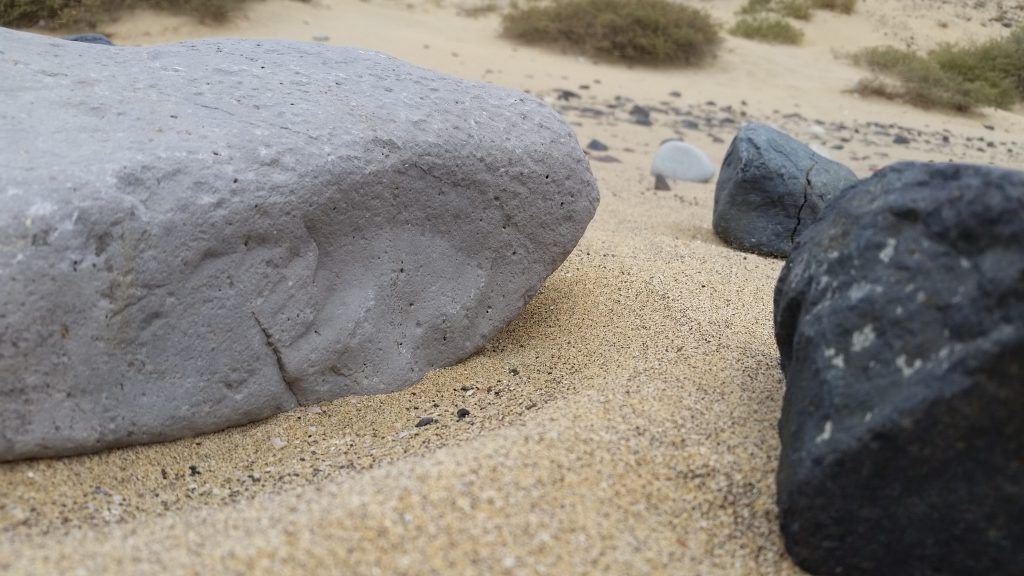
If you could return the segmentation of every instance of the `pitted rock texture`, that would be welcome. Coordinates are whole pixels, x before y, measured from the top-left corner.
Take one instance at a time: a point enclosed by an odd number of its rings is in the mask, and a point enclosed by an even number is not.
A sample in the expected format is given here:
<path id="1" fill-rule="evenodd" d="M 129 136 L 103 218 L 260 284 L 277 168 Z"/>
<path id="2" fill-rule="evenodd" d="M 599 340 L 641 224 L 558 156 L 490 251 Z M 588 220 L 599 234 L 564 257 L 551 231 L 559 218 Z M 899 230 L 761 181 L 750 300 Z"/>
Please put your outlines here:
<path id="1" fill-rule="evenodd" d="M 827 575 L 1019 575 L 1024 560 L 1024 356 L 1024 173 L 969 165 L 903 164 L 891 166 L 840 194 L 799 240 L 782 272 L 775 293 L 775 330 L 786 386 L 780 429 L 782 448 L 777 481 L 781 525 L 788 552 L 809 573 Z"/>
<path id="2" fill-rule="evenodd" d="M 101 54 L 84 44 L 0 29 L 0 142 L 0 294 L 0 460 L 81 453 L 116 446 L 177 438 L 245 423 L 297 406 L 348 395 L 386 392 L 409 386 L 432 368 L 449 365 L 473 353 L 510 321 L 574 247 L 596 210 L 599 193 L 574 135 L 555 112 L 525 94 L 430 72 L 375 52 L 299 43 L 231 40 L 190 42 L 147 48 L 110 47 Z"/>
<path id="3" fill-rule="evenodd" d="M 784 133 L 763 124 L 751 123 L 743 126 L 732 141 L 722 165 L 716 185 L 712 223 L 715 233 L 727 244 L 743 251 L 778 257 L 787 257 L 796 238 L 817 219 L 823 207 L 844 188 L 858 182 L 855 174 L 848 168 L 816 153 L 807 146 Z"/>

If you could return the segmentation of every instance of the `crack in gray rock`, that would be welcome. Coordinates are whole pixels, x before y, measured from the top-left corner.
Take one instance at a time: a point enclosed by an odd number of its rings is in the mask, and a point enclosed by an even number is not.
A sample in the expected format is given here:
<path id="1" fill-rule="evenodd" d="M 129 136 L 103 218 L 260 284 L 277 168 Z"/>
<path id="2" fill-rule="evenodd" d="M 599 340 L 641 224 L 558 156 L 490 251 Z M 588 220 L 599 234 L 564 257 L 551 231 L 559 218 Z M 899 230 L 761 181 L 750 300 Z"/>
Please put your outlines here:
<path id="1" fill-rule="evenodd" d="M 812 184 L 810 178 L 810 174 L 817 165 L 818 164 L 812 164 L 807 170 L 805 174 L 805 184 L 803 200 L 796 216 L 796 223 L 791 233 L 790 239 L 791 244 L 795 244 L 796 237 L 801 223 L 801 215 L 808 201 L 808 197 Z"/>
<path id="2" fill-rule="evenodd" d="M 281 352 L 277 345 L 275 344 L 271 335 L 267 329 L 255 313 L 251 312 L 253 318 L 259 328 L 263 334 L 267 345 L 274 355 L 281 378 L 284 383 L 287 390 L 295 401 L 296 405 L 302 405 L 293 387 L 293 382 L 287 376 Z"/>
<path id="3" fill-rule="evenodd" d="M 423 167 L 416 163 L 411 163 L 411 165 L 417 168 L 430 178 L 435 180 L 447 186 L 457 188 L 458 186 L 439 176 L 433 174 Z"/>

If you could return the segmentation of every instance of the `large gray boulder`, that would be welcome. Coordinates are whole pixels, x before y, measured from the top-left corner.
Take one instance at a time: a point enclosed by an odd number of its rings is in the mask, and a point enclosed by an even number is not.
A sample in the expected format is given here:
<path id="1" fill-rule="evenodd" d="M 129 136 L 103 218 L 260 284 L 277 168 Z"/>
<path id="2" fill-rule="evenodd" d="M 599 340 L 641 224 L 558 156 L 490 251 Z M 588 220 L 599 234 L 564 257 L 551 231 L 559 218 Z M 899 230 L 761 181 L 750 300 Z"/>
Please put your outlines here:
<path id="1" fill-rule="evenodd" d="M 713 214 L 713 230 L 726 243 L 740 250 L 770 256 L 787 257 L 795 240 L 819 215 L 824 206 L 844 188 L 857 182 L 857 177 L 849 168 L 816 153 L 806 145 L 782 132 L 763 124 L 749 123 L 741 128 L 730 145 L 720 171 L 715 192 Z"/>
<path id="2" fill-rule="evenodd" d="M 775 294 L 775 329 L 786 386 L 780 429 L 782 448 L 777 481 L 781 527 L 790 556 L 809 573 L 824 575 L 1019 575 L 1024 567 L 1024 187 L 1024 173 L 978 166 L 909 164 L 892 165 L 839 195 L 799 240 L 781 274 Z"/>
<path id="3" fill-rule="evenodd" d="M 599 196 L 587 162 L 571 131 L 550 108 L 522 93 L 430 72 L 375 52 L 302 43 L 230 40 L 188 42 L 148 48 L 112 47 L 100 53 L 84 44 L 0 29 L 0 199 L 0 460 L 81 453 L 114 446 L 171 439 L 249 422 L 297 406 L 348 395 L 394 391 L 415 382 L 427 371 L 468 357 L 510 321 L 574 247 L 595 212 Z"/>

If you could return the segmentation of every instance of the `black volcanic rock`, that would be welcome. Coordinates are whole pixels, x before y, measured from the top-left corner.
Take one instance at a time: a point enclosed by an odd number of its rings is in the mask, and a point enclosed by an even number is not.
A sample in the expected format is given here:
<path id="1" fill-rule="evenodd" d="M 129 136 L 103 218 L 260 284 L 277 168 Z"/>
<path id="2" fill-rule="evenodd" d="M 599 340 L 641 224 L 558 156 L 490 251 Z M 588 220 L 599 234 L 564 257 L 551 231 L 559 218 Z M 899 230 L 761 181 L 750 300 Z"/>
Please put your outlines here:
<path id="1" fill-rule="evenodd" d="M 977 166 L 903 163 L 891 166 L 841 193 L 797 242 L 782 272 L 775 293 L 775 330 L 786 387 L 780 430 L 782 448 L 777 480 L 781 526 L 788 552 L 801 568 L 818 575 L 868 576 L 1020 575 L 1024 566 L 1024 173 Z"/>

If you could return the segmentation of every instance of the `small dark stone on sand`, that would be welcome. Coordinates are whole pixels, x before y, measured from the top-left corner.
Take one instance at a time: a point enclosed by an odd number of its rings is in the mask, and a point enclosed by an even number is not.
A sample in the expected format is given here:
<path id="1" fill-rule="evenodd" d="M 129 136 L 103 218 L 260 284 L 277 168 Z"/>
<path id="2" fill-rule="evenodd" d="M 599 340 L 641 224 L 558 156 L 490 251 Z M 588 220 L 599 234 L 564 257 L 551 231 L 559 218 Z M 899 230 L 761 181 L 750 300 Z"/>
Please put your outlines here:
<path id="1" fill-rule="evenodd" d="M 700 125 L 697 121 L 689 119 L 684 119 L 679 122 L 683 128 L 693 130 L 700 130 Z"/>
<path id="2" fill-rule="evenodd" d="M 86 33 L 84 34 L 79 34 L 67 36 L 64 37 L 65 40 L 86 43 L 110 46 L 115 46 L 105 35 L 97 33 Z"/>
<path id="3" fill-rule="evenodd" d="M 993 125 L 987 124 L 983 124 L 983 127 L 988 130 L 993 131 L 994 131 L 995 127 Z"/>
<path id="4" fill-rule="evenodd" d="M 681 97 L 682 94 L 678 91 L 672 91 L 668 94 L 672 97 L 678 98 Z"/>
<path id="5" fill-rule="evenodd" d="M 593 139 L 587 144 L 586 148 L 589 150 L 598 151 L 605 151 L 610 150 L 608 146 L 599 140 Z"/>
<path id="6" fill-rule="evenodd" d="M 434 418 L 430 417 L 422 417 L 414 426 L 418 428 L 427 426 L 434 423 Z"/>
<path id="7" fill-rule="evenodd" d="M 905 145 L 911 142 L 910 138 L 901 134 L 897 134 L 893 139 L 893 143 L 899 145 Z"/>
<path id="8" fill-rule="evenodd" d="M 190 476 L 197 476 L 202 474 L 201 470 L 195 465 L 189 465 L 189 472 Z"/>
<path id="9" fill-rule="evenodd" d="M 630 109 L 629 114 L 634 123 L 645 126 L 652 126 L 652 123 L 650 119 L 650 110 L 644 107 L 637 105 L 635 105 Z"/>
<path id="10" fill-rule="evenodd" d="M 557 100 L 569 101 L 573 99 L 579 99 L 580 95 L 572 91 L 563 89 L 556 89 L 557 95 Z"/>
<path id="11" fill-rule="evenodd" d="M 459 419 L 462 419 L 470 415 L 470 411 L 465 408 L 461 408 L 457 410 L 456 415 Z"/>
<path id="12" fill-rule="evenodd" d="M 616 156 L 605 154 L 603 155 L 590 156 L 590 159 L 595 162 L 608 163 L 622 163 Z"/>
<path id="13" fill-rule="evenodd" d="M 654 189 L 660 191 L 671 191 L 671 188 L 666 178 L 660 175 L 656 175 L 655 180 L 655 184 Z"/>

